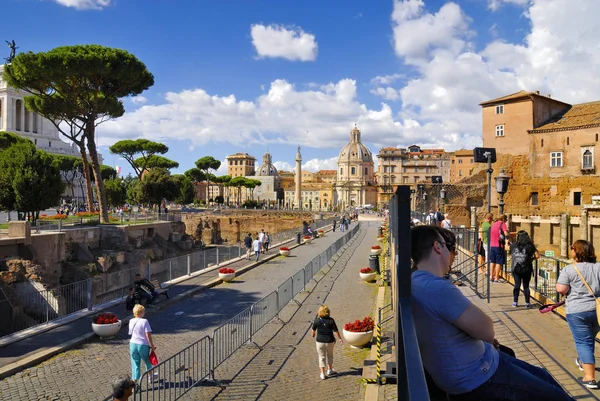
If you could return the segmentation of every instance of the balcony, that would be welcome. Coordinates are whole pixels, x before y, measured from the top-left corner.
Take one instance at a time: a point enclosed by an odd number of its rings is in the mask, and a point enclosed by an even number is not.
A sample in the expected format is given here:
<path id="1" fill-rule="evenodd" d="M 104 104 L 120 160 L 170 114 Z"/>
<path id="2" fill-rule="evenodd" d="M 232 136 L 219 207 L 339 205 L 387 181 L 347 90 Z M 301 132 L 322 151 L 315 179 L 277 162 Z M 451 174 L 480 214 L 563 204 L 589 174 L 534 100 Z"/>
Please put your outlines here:
<path id="1" fill-rule="evenodd" d="M 582 165 L 581 168 L 581 173 L 585 175 L 595 174 L 595 166 L 593 165 Z"/>

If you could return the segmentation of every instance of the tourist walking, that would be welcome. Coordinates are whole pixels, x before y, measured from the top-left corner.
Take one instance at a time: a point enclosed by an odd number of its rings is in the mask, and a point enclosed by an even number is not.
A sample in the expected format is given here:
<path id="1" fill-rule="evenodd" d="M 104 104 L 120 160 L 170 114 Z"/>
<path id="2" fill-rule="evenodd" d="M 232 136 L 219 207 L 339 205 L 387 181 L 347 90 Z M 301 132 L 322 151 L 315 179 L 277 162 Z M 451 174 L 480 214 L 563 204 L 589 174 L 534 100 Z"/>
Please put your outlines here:
<path id="1" fill-rule="evenodd" d="M 445 216 L 441 222 L 441 227 L 448 230 L 452 228 L 453 227 L 452 224 L 451 219 L 450 221 L 449 216 L 447 213 L 443 215 Z"/>
<path id="2" fill-rule="evenodd" d="M 332 232 L 335 232 L 337 223 L 336 219 L 334 218 L 332 222 Z"/>
<path id="3" fill-rule="evenodd" d="M 330 315 L 330 311 L 327 305 L 321 305 L 319 308 L 312 326 L 312 337 L 316 337 L 316 347 L 319 361 L 320 377 L 323 381 L 327 376 L 331 376 L 337 373 L 333 367 L 333 353 L 335 342 L 334 333 L 338 338 L 341 345 L 343 341 L 334 319 Z M 325 372 L 326 367 L 329 369 Z"/>
<path id="4" fill-rule="evenodd" d="M 575 361 L 578 368 L 584 372 L 583 381 L 584 386 L 591 389 L 597 389 L 598 385 L 595 379 L 595 338 L 600 329 L 597 314 L 598 302 L 597 298 L 600 294 L 600 264 L 596 263 L 596 257 L 594 247 L 589 241 L 576 240 L 571 247 L 571 256 L 575 263 L 562 269 L 556 285 L 556 291 L 567 296 L 566 301 L 566 318 L 572 333 L 578 356 Z"/>
<path id="5" fill-rule="evenodd" d="M 512 263 L 512 272 L 514 280 L 513 299 L 512 307 L 517 307 L 520 290 L 522 283 L 526 307 L 531 308 L 530 297 L 530 292 L 529 285 L 533 271 L 533 260 L 539 258 L 539 254 L 528 233 L 521 229 L 517 234 L 516 242 L 511 244 L 510 248 Z"/>
<path id="6" fill-rule="evenodd" d="M 258 261 L 260 256 L 262 244 L 258 236 L 257 236 L 253 242 L 253 249 L 255 253 L 256 257 L 256 261 Z"/>
<path id="7" fill-rule="evenodd" d="M 137 384 L 141 376 L 140 364 L 142 360 L 144 363 L 147 371 L 152 368 L 149 358 L 150 351 L 156 349 L 152 336 L 152 330 L 148 321 L 145 317 L 145 307 L 139 304 L 134 306 L 133 310 L 134 318 L 129 321 L 129 335 L 131 336 L 130 345 L 130 353 L 132 369 L 132 378 Z M 152 380 L 150 376 L 148 380 Z"/>
<path id="8" fill-rule="evenodd" d="M 264 253 L 267 253 L 269 248 L 270 242 L 270 234 L 267 232 L 266 231 L 263 237 L 263 241 Z"/>
<path id="9" fill-rule="evenodd" d="M 489 257 L 490 253 L 489 233 L 492 225 L 492 221 L 493 217 L 491 213 L 487 213 L 480 227 L 479 234 L 480 245 L 478 250 L 479 264 L 481 269 L 481 273 L 485 274 L 487 269 L 485 263 Z"/>
<path id="10" fill-rule="evenodd" d="M 491 282 L 499 282 L 499 277 L 502 266 L 506 261 L 506 257 L 505 246 L 507 242 L 510 246 L 509 233 L 506 223 L 506 214 L 501 214 L 491 226 L 489 239 L 490 243 L 490 260 L 492 273 Z"/>
<path id="11" fill-rule="evenodd" d="M 246 237 L 244 239 L 244 245 L 246 248 L 246 259 L 250 261 L 252 249 L 252 238 L 251 233 L 248 233 Z"/>

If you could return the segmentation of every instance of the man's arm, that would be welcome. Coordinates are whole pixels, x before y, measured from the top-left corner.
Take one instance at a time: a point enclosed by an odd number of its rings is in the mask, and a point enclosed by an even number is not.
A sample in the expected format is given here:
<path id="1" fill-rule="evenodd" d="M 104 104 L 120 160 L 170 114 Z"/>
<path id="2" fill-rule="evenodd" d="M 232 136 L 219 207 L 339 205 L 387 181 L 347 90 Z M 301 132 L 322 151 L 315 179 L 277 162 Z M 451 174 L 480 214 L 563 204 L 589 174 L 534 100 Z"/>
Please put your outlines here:
<path id="1" fill-rule="evenodd" d="M 492 319 L 476 306 L 474 304 L 470 304 L 460 316 L 452 323 L 470 336 L 476 339 L 484 341 L 493 344 L 495 336 L 495 333 Z"/>

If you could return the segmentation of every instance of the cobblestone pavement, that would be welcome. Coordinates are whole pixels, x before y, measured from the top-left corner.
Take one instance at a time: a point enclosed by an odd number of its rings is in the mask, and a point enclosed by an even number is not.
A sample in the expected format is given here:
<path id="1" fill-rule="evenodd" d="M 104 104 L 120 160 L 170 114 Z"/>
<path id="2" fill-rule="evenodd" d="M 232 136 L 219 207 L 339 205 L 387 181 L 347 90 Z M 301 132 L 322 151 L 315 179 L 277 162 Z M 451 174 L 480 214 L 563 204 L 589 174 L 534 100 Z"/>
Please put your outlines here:
<path id="1" fill-rule="evenodd" d="M 320 253 L 343 234 L 337 232 L 294 250 L 297 257 L 287 258 L 277 257 L 250 271 L 243 274 L 230 284 L 220 285 L 212 289 L 198 293 L 193 297 L 159 311 L 149 311 L 148 316 L 154 331 L 159 358 L 167 358 L 194 341 L 212 332 L 220 324 L 257 301 L 274 290 L 284 281 L 302 268 L 315 255 Z M 130 373 L 130 364 L 128 352 L 128 338 L 126 329 L 122 329 L 115 338 L 108 340 L 95 339 L 40 364 L 0 381 L 0 400 L 102 400 L 110 393 L 110 381 L 117 373 Z M 367 309 L 372 308 L 373 301 L 364 301 Z M 298 336 L 306 330 L 307 322 L 303 331 L 294 334 Z M 316 364 L 316 355 L 312 357 Z M 356 277 L 356 284 L 361 284 Z"/>
<path id="2" fill-rule="evenodd" d="M 203 386 L 192 389 L 185 399 L 194 400 L 293 400 L 303 401 L 312 399 L 327 400 L 355 400 L 364 399 L 364 387 L 359 380 L 362 375 L 362 364 L 368 355 L 368 349 L 354 349 L 346 344 L 336 344 L 334 352 L 334 366 L 338 374 L 324 381 L 320 379 L 314 339 L 310 335 L 310 326 L 320 304 L 326 303 L 330 308 L 340 331 L 346 323 L 372 314 L 378 288 L 376 284 L 362 282 L 358 276 L 358 270 L 367 265 L 370 249 L 376 235 L 376 224 L 368 226 L 363 223 L 363 228 L 350 246 L 331 268 L 325 268 L 315 277 L 318 281 L 304 296 L 300 306 L 292 304 L 282 312 L 282 318 L 287 324 L 272 322 L 258 334 L 262 337 L 256 342 L 262 347 L 248 346 L 237 352 L 220 366 L 216 372 L 217 386 Z"/>

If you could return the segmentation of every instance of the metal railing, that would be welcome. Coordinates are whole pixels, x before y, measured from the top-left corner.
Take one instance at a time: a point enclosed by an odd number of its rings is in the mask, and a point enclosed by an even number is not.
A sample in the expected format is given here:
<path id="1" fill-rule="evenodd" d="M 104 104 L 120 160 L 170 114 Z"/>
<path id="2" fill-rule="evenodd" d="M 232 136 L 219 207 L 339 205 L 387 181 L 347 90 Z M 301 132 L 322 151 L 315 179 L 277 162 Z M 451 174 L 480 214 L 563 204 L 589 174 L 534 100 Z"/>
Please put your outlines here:
<path id="1" fill-rule="evenodd" d="M 560 302 L 561 294 L 556 291 L 556 283 L 562 269 L 573 263 L 571 261 L 565 260 L 552 257 L 540 256 L 540 258 L 534 261 L 533 267 L 534 269 L 533 281 L 530 288 L 543 296 L 556 302 Z M 510 252 L 507 252 L 506 264 L 503 267 L 503 272 L 507 275 L 512 274 L 512 260 Z"/>
<path id="2" fill-rule="evenodd" d="M 391 256 L 394 267 L 394 276 L 392 280 L 393 287 L 393 306 L 396 331 L 395 335 L 397 378 L 398 399 L 410 401 L 426 401 L 430 400 L 417 338 L 411 302 L 411 231 L 409 222 L 411 216 L 410 203 L 410 187 L 400 185 L 389 203 L 390 245 Z"/>
<path id="3" fill-rule="evenodd" d="M 145 268 L 136 268 L 103 274 L 81 281 L 53 288 L 44 288 L 41 283 L 33 282 L 19 284 L 18 289 L 0 302 L 0 313 L 14 316 L 10 323 L 0 328 L 0 338 L 33 327 L 51 322 L 56 319 L 80 312 L 104 308 L 107 303 L 120 300 L 127 296 L 137 273 L 141 274 L 152 280 L 156 279 L 161 283 L 167 283 L 204 271 L 245 255 L 246 249 L 242 242 L 206 248 L 197 252 L 169 259 L 148 263 Z M 271 234 L 271 245 L 294 240 L 298 232 L 303 233 L 304 226 L 299 228 Z M 330 225 L 332 220 L 316 220 L 312 226 L 315 230 Z"/>
<path id="4" fill-rule="evenodd" d="M 489 281 L 490 277 L 487 273 L 487 264 L 479 265 L 477 249 L 478 243 L 479 233 L 476 229 L 466 228 L 452 228 L 451 230 L 456 236 L 456 254 L 451 273 L 456 274 L 458 281 L 466 281 L 473 290 L 479 297 L 490 301 Z"/>
<path id="5" fill-rule="evenodd" d="M 285 280 L 276 290 L 228 320 L 214 330 L 212 336 L 206 336 L 175 354 L 142 374 L 139 381 L 140 387 L 135 389 L 133 400 L 177 400 L 202 381 L 215 378 L 213 371 L 243 346 L 252 342 L 254 335 L 274 318 L 279 317 L 279 312 L 300 292 L 306 288 L 316 273 L 326 266 L 334 255 L 353 238 L 360 228 L 360 224 L 353 224 L 347 233 L 338 239 L 324 251 L 291 277 Z"/>

